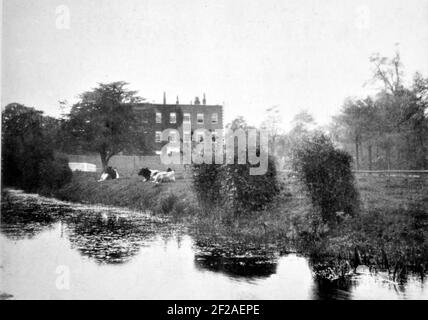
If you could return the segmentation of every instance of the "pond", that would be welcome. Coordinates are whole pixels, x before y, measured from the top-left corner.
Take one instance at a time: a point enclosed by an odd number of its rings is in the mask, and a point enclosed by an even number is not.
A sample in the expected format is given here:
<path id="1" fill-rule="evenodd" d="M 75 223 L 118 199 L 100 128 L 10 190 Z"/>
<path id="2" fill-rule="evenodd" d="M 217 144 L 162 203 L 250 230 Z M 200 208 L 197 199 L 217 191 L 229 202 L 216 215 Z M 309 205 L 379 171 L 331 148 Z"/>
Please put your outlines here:
<path id="1" fill-rule="evenodd" d="M 295 254 L 281 254 L 269 251 L 255 251 L 250 248 L 232 256 L 224 256 L 218 246 L 207 244 L 191 235 L 183 226 L 145 214 L 117 208 L 72 204 L 11 190 L 10 196 L 2 200 L 2 213 L 0 229 L 0 296 L 4 299 L 250 299 L 428 299 L 427 284 L 419 278 L 409 276 L 405 282 L 396 283 L 385 273 L 374 274 L 363 270 L 348 280 L 335 282 L 316 280 L 306 257 Z"/>

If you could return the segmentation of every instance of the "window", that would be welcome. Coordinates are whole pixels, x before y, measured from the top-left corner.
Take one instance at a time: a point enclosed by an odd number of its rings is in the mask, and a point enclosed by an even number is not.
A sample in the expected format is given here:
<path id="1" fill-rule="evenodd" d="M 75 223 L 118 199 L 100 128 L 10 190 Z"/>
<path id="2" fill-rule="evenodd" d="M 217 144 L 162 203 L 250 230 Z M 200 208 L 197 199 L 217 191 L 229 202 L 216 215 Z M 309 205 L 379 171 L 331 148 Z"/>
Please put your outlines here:
<path id="1" fill-rule="evenodd" d="M 160 112 L 156 112 L 156 123 L 161 123 L 162 121 L 162 114 Z"/>
<path id="2" fill-rule="evenodd" d="M 189 113 L 184 113 L 183 116 L 183 123 L 187 123 L 185 124 L 191 123 L 191 114 Z"/>
<path id="3" fill-rule="evenodd" d="M 217 113 L 213 113 L 211 116 L 211 119 L 213 124 L 217 124 L 218 122 L 218 115 Z"/>
<path id="4" fill-rule="evenodd" d="M 197 116 L 197 123 L 199 124 L 203 124 L 204 122 L 204 114 L 200 113 L 198 113 Z"/>
<path id="5" fill-rule="evenodd" d="M 175 112 L 171 112 L 170 115 L 170 123 L 176 123 L 176 114 Z"/>
<path id="6" fill-rule="evenodd" d="M 155 134 L 155 142 L 159 143 L 160 141 L 161 143 L 161 133 L 162 135 L 161 131 L 156 131 Z"/>
<path id="7" fill-rule="evenodd" d="M 148 123 L 149 118 L 149 114 L 146 112 L 144 112 L 141 117 L 142 121 L 142 123 Z"/>

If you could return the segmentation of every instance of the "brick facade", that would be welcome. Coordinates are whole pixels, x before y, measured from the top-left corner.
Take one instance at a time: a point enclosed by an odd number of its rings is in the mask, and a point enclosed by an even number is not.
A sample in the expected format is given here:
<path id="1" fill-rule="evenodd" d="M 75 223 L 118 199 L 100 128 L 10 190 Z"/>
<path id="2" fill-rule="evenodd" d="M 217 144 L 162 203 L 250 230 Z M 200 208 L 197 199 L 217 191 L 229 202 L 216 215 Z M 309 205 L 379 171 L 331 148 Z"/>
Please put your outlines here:
<path id="1" fill-rule="evenodd" d="M 192 135 L 196 129 L 203 128 L 212 131 L 219 129 L 223 129 L 223 106 L 219 105 L 214 105 L 200 104 L 196 99 L 194 104 L 165 104 L 167 103 L 160 104 L 144 103 L 136 105 L 134 108 L 138 116 L 138 120 L 141 124 L 141 135 L 148 154 L 161 150 L 162 146 L 168 142 L 159 142 L 159 133 L 166 129 L 177 129 L 182 140 L 183 138 L 183 132 Z"/>

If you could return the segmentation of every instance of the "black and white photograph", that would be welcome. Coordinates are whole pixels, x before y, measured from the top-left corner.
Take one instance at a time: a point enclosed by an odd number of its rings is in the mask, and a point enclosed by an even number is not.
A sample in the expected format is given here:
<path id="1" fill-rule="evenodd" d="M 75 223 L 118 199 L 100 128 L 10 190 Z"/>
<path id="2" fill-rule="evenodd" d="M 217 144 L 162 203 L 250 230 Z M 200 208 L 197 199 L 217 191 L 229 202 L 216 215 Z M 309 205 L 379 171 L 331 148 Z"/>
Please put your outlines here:
<path id="1" fill-rule="evenodd" d="M 219 318 L 267 315 L 261 301 L 274 300 L 428 300 L 428 72 L 428 0 L 5 0 L 1 2 L 1 182 L 0 258 L 0 300 L 137 300 L 176 301 L 157 311 L 168 319 L 195 318 L 215 315 Z M 209 309 L 199 306 L 194 300 L 211 301 Z"/>

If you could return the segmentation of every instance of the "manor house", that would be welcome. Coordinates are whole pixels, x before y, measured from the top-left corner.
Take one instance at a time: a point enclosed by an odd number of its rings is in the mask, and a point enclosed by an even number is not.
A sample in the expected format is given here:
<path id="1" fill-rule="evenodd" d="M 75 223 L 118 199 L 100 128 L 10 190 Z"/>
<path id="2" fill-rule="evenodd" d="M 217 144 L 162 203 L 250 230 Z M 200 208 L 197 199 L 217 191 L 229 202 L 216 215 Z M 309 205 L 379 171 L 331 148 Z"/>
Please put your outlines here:
<path id="1" fill-rule="evenodd" d="M 166 143 L 161 141 L 161 134 L 164 129 L 175 129 L 179 132 L 181 139 L 187 140 L 191 137 L 196 129 L 203 128 L 212 132 L 217 129 L 223 129 L 223 105 L 208 105 L 204 94 L 201 102 L 197 96 L 190 104 L 180 104 L 177 96 L 175 104 L 170 104 L 166 103 L 166 96 L 164 92 L 163 104 L 149 103 L 143 103 L 135 105 L 134 109 L 138 115 L 138 120 L 141 124 L 141 138 L 146 150 L 149 155 L 154 153 L 159 154 L 162 146 Z"/>

